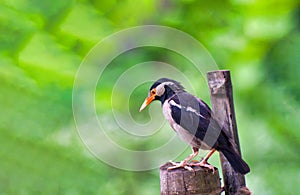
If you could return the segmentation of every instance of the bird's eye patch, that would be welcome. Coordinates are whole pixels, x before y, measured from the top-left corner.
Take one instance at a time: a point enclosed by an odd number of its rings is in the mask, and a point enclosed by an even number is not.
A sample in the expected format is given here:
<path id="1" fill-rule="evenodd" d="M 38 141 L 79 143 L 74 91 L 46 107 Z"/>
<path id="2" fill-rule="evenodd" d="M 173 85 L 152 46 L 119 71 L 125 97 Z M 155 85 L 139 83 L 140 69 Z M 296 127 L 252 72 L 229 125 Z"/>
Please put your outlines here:
<path id="1" fill-rule="evenodd" d="M 155 95 L 156 94 L 156 90 L 154 89 L 150 91 L 151 95 Z"/>

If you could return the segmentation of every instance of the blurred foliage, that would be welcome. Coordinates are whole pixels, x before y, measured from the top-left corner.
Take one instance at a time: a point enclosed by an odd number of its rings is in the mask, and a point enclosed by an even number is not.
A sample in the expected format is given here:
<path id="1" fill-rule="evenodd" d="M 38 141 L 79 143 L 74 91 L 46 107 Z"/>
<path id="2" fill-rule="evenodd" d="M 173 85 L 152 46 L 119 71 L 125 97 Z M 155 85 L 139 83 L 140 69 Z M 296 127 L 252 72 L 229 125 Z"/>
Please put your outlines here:
<path id="1" fill-rule="evenodd" d="M 221 69 L 230 69 L 234 86 L 236 112 L 243 154 L 253 171 L 247 177 L 247 184 L 254 194 L 296 194 L 300 189 L 300 158 L 299 154 L 300 140 L 300 66 L 296 64 L 300 61 L 300 19 L 299 0 L 274 0 L 264 1 L 230 0 L 224 1 L 168 0 L 158 1 L 142 0 L 138 2 L 133 1 L 103 0 L 69 0 L 65 1 L 53 0 L 40 1 L 36 0 L 1 0 L 0 7 L 0 99 L 1 104 L 0 119 L 0 194 L 159 194 L 159 174 L 157 170 L 139 173 L 118 170 L 98 161 L 89 154 L 79 139 L 75 129 L 72 114 L 72 86 L 77 69 L 87 53 L 94 45 L 107 36 L 122 29 L 138 25 L 153 24 L 165 25 L 179 29 L 190 34 L 200 41 L 209 51 Z M 188 66 L 190 62 L 169 51 L 147 48 L 137 51 L 123 54 L 114 60 L 101 81 L 103 85 L 97 87 L 96 97 L 97 111 L 101 117 L 109 107 L 113 84 L 123 71 L 135 64 L 151 60 L 163 61 L 175 64 L 178 69 L 190 75 L 191 80 L 198 83 L 199 79 Z M 150 82 L 137 89 L 130 98 L 130 112 L 136 120 L 146 121 L 150 117 L 145 114 L 137 114 L 138 107 L 146 95 Z M 197 94 L 209 103 L 208 91 L 204 81 L 195 85 Z M 161 142 L 153 140 L 146 143 L 139 141 L 130 143 L 127 147 L 135 147 L 152 148 Z M 122 92 L 120 92 L 119 102 L 122 106 Z M 146 69 L 155 73 L 155 67 Z M 127 145 L 127 140 L 120 141 Z M 122 62 L 123 66 L 115 66 Z M 212 160 L 217 162 L 217 156 Z"/>

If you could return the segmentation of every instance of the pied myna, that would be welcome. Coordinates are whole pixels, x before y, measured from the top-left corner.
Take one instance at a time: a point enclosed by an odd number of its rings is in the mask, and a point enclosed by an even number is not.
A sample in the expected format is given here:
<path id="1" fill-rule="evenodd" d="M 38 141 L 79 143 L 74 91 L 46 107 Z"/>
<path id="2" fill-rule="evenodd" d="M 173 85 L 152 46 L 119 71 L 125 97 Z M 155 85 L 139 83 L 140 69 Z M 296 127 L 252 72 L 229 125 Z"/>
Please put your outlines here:
<path id="1" fill-rule="evenodd" d="M 214 118 L 212 112 L 206 103 L 200 99 L 186 92 L 181 84 L 171 79 L 165 78 L 161 78 L 152 85 L 148 96 L 145 100 L 140 109 L 141 111 L 154 100 L 158 100 L 161 101 L 164 116 L 181 139 L 189 143 L 192 147 L 193 153 L 179 163 L 171 163 L 175 166 L 168 168 L 173 169 L 181 167 L 185 168 L 189 170 L 194 170 L 189 166 L 202 166 L 213 170 L 213 166 L 212 166 L 206 162 L 209 158 L 216 150 L 223 153 L 235 171 L 242 174 L 248 173 L 251 170 L 247 164 L 234 149 L 231 139 L 225 132 L 224 127 L 222 129 Z M 200 148 L 210 151 L 204 159 L 197 163 L 193 163 L 189 164 L 188 162 L 196 156 Z"/>

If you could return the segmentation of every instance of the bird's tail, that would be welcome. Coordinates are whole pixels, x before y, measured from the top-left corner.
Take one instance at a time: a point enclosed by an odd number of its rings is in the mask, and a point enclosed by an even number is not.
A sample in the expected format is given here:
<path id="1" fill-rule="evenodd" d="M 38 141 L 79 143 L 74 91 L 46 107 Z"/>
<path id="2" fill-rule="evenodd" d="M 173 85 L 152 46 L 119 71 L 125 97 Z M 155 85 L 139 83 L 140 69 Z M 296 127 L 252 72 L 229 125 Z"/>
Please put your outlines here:
<path id="1" fill-rule="evenodd" d="M 238 153 L 237 154 L 233 148 L 231 149 L 225 149 L 221 150 L 221 151 L 227 159 L 234 170 L 239 173 L 244 174 L 248 173 L 250 170 L 250 169 L 247 163 L 242 159 Z"/>

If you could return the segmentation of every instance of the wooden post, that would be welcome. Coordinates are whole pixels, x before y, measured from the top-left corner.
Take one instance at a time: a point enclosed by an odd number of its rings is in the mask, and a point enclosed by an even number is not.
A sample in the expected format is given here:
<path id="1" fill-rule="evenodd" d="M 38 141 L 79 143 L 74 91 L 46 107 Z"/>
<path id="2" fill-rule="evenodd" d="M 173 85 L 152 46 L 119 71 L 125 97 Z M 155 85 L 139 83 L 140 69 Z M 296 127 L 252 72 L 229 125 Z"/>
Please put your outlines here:
<path id="1" fill-rule="evenodd" d="M 171 163 L 166 163 L 160 167 L 160 177 L 161 195 L 216 195 L 222 192 L 219 175 L 218 169 L 216 167 L 214 173 L 210 170 L 197 166 L 193 167 L 194 172 L 189 171 L 183 168 L 180 168 L 172 170 L 167 170 L 168 167 L 173 166 Z"/>
<path id="2" fill-rule="evenodd" d="M 228 134 L 233 138 L 237 152 L 241 155 L 236 122 L 234 108 L 232 90 L 232 85 L 230 76 L 230 72 L 226 70 L 221 70 L 217 71 L 207 72 L 208 84 L 210 89 L 212 108 L 215 117 L 222 126 L 226 125 L 226 129 Z M 245 186 L 245 177 L 242 175 L 234 171 L 227 160 L 224 155 L 220 153 L 222 168 L 224 184 L 225 192 L 226 195 L 232 195 L 238 192 L 239 189 Z"/>

